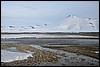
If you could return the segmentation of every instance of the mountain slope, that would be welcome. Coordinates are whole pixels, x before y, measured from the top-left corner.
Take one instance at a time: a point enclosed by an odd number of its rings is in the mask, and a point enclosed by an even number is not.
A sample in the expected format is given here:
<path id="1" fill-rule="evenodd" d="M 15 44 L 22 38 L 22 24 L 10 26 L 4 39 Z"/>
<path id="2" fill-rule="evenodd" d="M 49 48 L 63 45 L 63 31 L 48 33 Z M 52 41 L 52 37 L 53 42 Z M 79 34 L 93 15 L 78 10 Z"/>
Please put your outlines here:
<path id="1" fill-rule="evenodd" d="M 57 28 L 59 28 L 61 30 L 72 32 L 94 32 L 99 31 L 99 28 L 95 25 L 97 25 L 97 20 L 94 20 L 90 18 L 88 19 L 82 19 L 75 16 L 68 16 L 65 20 L 65 21 L 58 25 Z"/>
<path id="2" fill-rule="evenodd" d="M 46 24 L 38 25 L 40 24 L 35 25 L 25 26 L 17 26 L 13 25 L 3 26 L 2 24 L 1 28 L 1 32 L 99 32 L 99 22 L 96 20 L 90 19 L 92 18 L 84 19 L 80 18 L 73 15 L 68 15 L 70 16 L 66 17 L 64 21 L 57 25 L 52 25 L 54 24 L 50 25 Z"/>

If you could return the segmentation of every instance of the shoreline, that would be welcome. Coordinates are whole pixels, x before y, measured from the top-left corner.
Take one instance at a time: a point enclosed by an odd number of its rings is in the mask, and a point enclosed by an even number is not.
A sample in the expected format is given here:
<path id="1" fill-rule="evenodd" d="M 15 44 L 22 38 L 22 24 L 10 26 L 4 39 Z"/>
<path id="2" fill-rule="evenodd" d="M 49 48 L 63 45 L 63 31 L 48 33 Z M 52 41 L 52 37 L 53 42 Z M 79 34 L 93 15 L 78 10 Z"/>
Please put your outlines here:
<path id="1" fill-rule="evenodd" d="M 64 37 L 59 38 L 61 37 L 54 38 L 56 37 L 53 38 L 49 37 L 49 38 L 47 37 L 43 38 L 27 37 L 24 37 L 20 38 L 1 38 L 1 45 L 2 49 L 7 49 L 7 50 L 11 49 L 11 51 L 13 50 L 12 47 L 16 47 L 17 51 L 20 52 L 20 51 L 23 52 L 27 53 L 27 51 L 32 51 L 33 54 L 31 55 L 34 57 L 29 57 L 26 59 L 22 60 L 18 60 L 10 62 L 1 62 L 1 66 L 99 66 L 99 59 L 98 59 L 99 54 L 98 50 L 99 52 L 99 45 L 98 40 L 100 39 L 96 38 L 84 38 L 66 37 L 68 38 Z M 96 55 L 95 53 L 96 50 Z"/>
<path id="2" fill-rule="evenodd" d="M 1 62 L 1 66 L 98 66 L 99 64 L 99 60 L 94 58 L 83 55 L 82 54 L 72 53 L 66 51 L 54 49 L 45 48 L 37 45 L 32 45 L 30 46 L 22 44 L 14 44 L 16 45 L 12 44 L 14 45 L 4 44 L 6 45 L 2 46 L 2 49 L 6 49 L 12 47 L 16 47 L 19 49 L 17 50 L 24 51 L 29 50 L 33 52 L 33 57 L 29 57 L 28 59 L 22 60 L 18 60 L 11 62 Z M 24 49 L 22 48 L 25 47 Z"/>
<path id="3" fill-rule="evenodd" d="M 53 45 L 47 44 L 49 45 L 43 45 L 42 47 L 54 49 L 61 50 L 74 53 L 81 54 L 92 57 L 98 59 L 99 59 L 99 53 L 97 53 L 95 52 L 99 52 L 99 46 L 92 46 L 86 45 L 88 46 L 76 45 L 55 45 L 51 44 Z"/>

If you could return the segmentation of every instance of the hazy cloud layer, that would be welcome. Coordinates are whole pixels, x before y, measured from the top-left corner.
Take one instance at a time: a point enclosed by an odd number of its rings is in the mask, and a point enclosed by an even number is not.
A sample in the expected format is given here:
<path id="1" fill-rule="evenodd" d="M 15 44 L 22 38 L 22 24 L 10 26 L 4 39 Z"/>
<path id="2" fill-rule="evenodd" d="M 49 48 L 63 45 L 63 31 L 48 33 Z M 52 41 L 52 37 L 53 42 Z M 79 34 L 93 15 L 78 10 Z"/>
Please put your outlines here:
<path id="1" fill-rule="evenodd" d="M 99 19 L 99 2 L 97 1 L 8 1 L 10 2 L 6 1 L 2 1 L 1 4 L 1 23 L 5 25 L 10 24 L 14 24 L 18 25 L 23 24 L 23 25 L 27 24 L 25 25 L 30 24 L 40 24 L 44 23 L 53 24 L 51 23 L 56 24 L 62 20 L 64 20 L 66 16 L 70 15 L 69 14 L 78 16 L 79 17 L 84 18 L 88 18 L 90 17 L 94 19 L 96 18 Z"/>

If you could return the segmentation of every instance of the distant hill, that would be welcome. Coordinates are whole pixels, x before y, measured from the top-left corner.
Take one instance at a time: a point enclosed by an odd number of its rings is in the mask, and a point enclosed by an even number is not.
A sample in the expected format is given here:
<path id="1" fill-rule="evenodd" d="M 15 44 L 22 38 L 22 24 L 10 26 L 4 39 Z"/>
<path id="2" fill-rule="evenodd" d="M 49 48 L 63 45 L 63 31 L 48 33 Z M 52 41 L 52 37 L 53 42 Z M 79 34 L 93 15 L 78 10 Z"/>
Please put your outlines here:
<path id="1" fill-rule="evenodd" d="M 1 28 L 1 32 L 99 32 L 99 24 L 98 20 L 94 19 L 96 20 L 90 19 L 92 18 L 84 19 L 80 18 L 73 15 L 69 15 L 69 16 L 65 18 L 65 20 L 57 25 L 52 25 L 54 24 L 50 25 L 46 24 L 38 25 L 40 24 L 37 25 L 23 26 L 10 25 L 6 26 L 2 25 Z"/>
<path id="2" fill-rule="evenodd" d="M 98 23 L 97 25 L 98 21 L 96 20 L 94 20 L 90 18 L 86 19 L 84 19 L 77 17 L 73 15 L 69 15 L 71 16 L 66 17 L 65 21 L 63 22 L 59 25 L 57 27 L 61 30 L 72 32 L 98 32 L 99 30 L 98 25 L 97 27 Z"/>

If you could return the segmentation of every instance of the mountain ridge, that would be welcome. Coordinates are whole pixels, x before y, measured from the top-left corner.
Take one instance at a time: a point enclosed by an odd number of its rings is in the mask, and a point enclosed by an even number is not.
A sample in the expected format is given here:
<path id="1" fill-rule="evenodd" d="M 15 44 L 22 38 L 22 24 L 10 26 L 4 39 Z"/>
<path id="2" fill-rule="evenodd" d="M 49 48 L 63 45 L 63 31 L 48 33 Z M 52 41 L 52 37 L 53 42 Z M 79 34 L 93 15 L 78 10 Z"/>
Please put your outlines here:
<path id="1" fill-rule="evenodd" d="M 42 25 L 39 24 L 27 26 L 17 26 L 13 25 L 3 26 L 2 24 L 1 28 L 1 32 L 99 32 L 99 29 L 97 25 L 99 24 L 97 20 L 94 20 L 90 18 L 86 19 L 83 19 L 78 17 L 74 15 L 70 15 L 66 17 L 64 21 L 57 25 L 42 24 Z"/>

